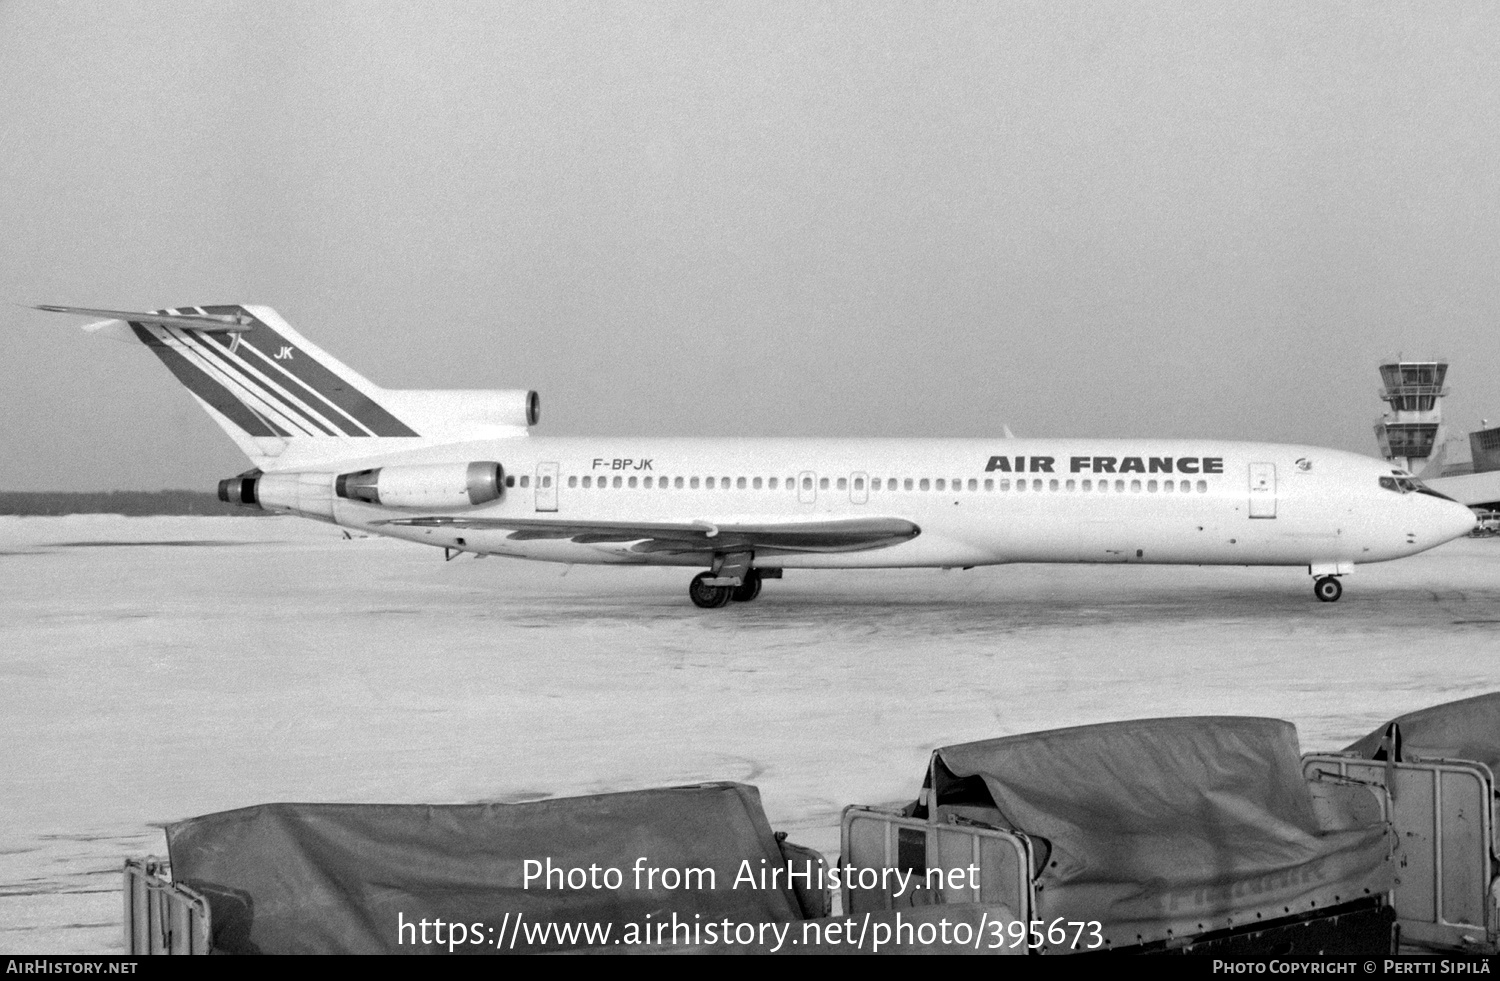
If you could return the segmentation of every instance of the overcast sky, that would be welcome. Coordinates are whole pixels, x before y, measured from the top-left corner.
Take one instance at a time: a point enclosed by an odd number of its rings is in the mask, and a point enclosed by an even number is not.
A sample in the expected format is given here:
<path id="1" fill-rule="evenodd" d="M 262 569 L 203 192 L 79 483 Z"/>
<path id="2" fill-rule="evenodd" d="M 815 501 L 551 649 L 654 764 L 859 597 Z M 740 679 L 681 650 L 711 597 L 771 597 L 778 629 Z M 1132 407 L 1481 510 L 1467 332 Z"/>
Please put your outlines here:
<path id="1" fill-rule="evenodd" d="M 368 378 L 388 387 L 532 387 L 543 393 L 541 435 L 998 435 L 1219 437 L 1313 443 L 1373 454 L 1378 362 L 1394 354 L 1451 358 L 1449 420 L 1461 431 L 1500 417 L 1500 5 L 1492 3 L 771 3 L 330 3 L 0 0 L 0 301 L 138 309 L 204 303 L 263 302 Z M 4 306 L 0 381 L 0 489 L 204 488 L 248 464 L 149 353 L 78 332 L 79 320 Z"/>

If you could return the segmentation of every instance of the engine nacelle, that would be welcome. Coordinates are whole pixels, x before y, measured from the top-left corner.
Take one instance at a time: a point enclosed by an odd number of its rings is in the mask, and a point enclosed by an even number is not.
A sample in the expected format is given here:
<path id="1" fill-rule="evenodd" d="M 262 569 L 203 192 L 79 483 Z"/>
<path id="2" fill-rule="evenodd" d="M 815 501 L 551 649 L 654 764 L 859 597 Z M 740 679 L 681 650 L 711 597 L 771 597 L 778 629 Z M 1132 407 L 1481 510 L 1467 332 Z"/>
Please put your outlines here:
<path id="1" fill-rule="evenodd" d="M 332 492 L 333 474 L 325 472 L 295 472 L 266 474 L 256 470 L 219 482 L 218 497 L 223 502 L 257 509 L 291 513 L 320 520 L 333 521 Z"/>
<path id="2" fill-rule="evenodd" d="M 261 508 L 258 496 L 258 481 L 263 472 L 257 469 L 219 482 L 218 489 L 218 499 L 222 502 L 245 507 Z"/>
<path id="3" fill-rule="evenodd" d="M 517 434 L 538 423 L 540 414 L 539 395 L 531 390 L 393 390 L 382 390 L 381 401 L 399 418 L 410 423 L 413 428 L 425 436 L 471 439 L 504 437 Z"/>
<path id="4" fill-rule="evenodd" d="M 504 471 L 501 464 L 494 462 L 473 462 L 469 463 L 390 466 L 342 474 L 334 481 L 334 491 L 337 497 L 391 507 L 414 508 L 449 508 L 474 506 L 498 500 L 504 492 Z"/>

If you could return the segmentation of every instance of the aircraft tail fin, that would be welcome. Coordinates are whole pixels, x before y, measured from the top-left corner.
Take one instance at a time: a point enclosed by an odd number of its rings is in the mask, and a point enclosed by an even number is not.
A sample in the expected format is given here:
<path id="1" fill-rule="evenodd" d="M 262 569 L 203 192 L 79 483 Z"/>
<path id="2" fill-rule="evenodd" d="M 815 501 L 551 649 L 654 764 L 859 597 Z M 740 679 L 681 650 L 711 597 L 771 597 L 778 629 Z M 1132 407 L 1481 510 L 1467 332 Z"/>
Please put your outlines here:
<path id="1" fill-rule="evenodd" d="M 432 440 L 441 442 L 501 435 L 518 435 L 536 421 L 537 405 L 535 392 L 485 391 L 407 391 L 382 389 L 303 337 L 269 306 L 224 306 L 182 307 L 148 313 L 51 306 L 37 307 L 46 311 L 108 317 L 84 329 L 139 341 L 151 350 L 258 467 L 278 469 L 276 461 L 291 447 L 299 464 L 356 457 L 387 449 L 372 445 L 375 440 Z"/>

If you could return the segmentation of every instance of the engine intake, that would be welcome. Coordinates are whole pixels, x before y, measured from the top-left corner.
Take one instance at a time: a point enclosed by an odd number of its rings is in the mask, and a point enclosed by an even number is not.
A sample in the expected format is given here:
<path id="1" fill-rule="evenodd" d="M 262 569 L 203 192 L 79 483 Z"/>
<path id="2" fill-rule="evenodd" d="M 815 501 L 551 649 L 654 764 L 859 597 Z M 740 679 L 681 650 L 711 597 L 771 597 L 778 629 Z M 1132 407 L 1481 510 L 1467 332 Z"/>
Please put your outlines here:
<path id="1" fill-rule="evenodd" d="M 495 462 L 471 462 L 473 463 L 389 466 L 342 474 L 335 479 L 334 491 L 337 497 L 391 507 L 422 508 L 445 508 L 474 506 L 499 500 L 505 487 L 503 466 Z"/>

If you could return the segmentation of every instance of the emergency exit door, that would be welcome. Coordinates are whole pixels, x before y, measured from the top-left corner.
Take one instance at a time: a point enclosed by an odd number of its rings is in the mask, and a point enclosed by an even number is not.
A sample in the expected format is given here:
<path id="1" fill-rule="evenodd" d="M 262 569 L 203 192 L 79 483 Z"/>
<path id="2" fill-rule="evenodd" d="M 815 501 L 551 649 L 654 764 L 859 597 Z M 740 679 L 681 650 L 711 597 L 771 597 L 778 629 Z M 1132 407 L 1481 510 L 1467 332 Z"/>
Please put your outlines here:
<path id="1" fill-rule="evenodd" d="M 559 464 L 554 462 L 538 463 L 535 481 L 535 510 L 539 512 L 554 512 L 558 510 L 558 482 Z"/>
<path id="2" fill-rule="evenodd" d="M 1276 518 L 1276 478 L 1275 465 L 1271 463 L 1250 463 L 1249 468 L 1249 518 Z"/>

